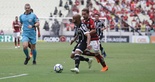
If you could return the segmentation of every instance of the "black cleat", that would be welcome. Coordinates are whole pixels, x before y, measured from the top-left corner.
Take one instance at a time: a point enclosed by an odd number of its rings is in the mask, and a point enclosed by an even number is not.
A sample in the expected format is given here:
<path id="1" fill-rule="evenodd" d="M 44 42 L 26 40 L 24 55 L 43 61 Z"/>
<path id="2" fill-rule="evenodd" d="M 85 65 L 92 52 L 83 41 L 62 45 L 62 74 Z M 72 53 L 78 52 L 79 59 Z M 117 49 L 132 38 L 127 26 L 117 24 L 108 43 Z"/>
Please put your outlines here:
<path id="1" fill-rule="evenodd" d="M 33 61 L 33 65 L 36 65 L 36 61 Z"/>
<path id="2" fill-rule="evenodd" d="M 30 60 L 30 56 L 29 58 L 26 58 L 24 64 L 25 65 L 27 65 L 29 60 Z"/>

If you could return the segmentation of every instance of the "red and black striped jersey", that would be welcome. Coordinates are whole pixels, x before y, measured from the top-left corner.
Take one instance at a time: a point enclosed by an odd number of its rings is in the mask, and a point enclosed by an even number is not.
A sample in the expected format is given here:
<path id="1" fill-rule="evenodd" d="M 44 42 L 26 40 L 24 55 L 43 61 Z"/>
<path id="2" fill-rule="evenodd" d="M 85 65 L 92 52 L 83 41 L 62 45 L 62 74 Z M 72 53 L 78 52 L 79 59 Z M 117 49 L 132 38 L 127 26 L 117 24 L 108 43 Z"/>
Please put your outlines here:
<path id="1" fill-rule="evenodd" d="M 85 25 L 86 23 L 87 28 L 91 31 L 93 29 L 95 29 L 96 31 L 94 20 L 91 18 L 87 19 L 89 20 L 85 20 L 83 19 L 82 21 Z M 91 41 L 94 40 L 99 40 L 99 38 L 97 34 L 98 33 L 95 33 L 91 34 Z"/>

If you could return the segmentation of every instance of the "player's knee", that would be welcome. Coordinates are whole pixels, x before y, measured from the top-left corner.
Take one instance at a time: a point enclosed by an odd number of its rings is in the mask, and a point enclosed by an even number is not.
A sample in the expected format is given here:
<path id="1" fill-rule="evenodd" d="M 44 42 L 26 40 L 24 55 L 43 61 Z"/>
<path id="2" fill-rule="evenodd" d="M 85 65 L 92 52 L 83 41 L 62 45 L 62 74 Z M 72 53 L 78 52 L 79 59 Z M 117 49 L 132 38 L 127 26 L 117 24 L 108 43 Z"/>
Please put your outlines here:
<path id="1" fill-rule="evenodd" d="M 31 44 L 31 50 L 35 50 L 35 48 L 36 48 L 34 44 Z"/>
<path id="2" fill-rule="evenodd" d="M 70 57 L 72 59 L 74 59 L 74 54 L 71 54 Z"/>
<path id="3" fill-rule="evenodd" d="M 27 45 L 23 45 L 23 49 L 27 49 L 29 47 Z"/>
<path id="4" fill-rule="evenodd" d="M 89 55 L 90 53 L 90 51 L 86 50 L 81 54 L 84 55 Z"/>
<path id="5" fill-rule="evenodd" d="M 99 53 L 99 49 L 94 49 L 95 54 L 96 53 Z"/>

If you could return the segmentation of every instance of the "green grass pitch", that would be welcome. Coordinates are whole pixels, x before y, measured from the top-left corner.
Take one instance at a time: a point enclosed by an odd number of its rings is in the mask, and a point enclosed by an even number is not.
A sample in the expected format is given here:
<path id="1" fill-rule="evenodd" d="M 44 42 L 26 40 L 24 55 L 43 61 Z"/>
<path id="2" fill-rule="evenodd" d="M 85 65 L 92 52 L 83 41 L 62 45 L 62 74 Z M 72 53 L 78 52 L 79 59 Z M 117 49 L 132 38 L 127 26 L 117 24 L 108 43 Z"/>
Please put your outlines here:
<path id="1" fill-rule="evenodd" d="M 70 68 L 74 68 L 74 62 L 71 58 L 70 60 L 70 55 L 71 51 L 75 44 L 71 46 L 67 43 L 54 43 L 38 42 L 37 45 L 37 49 L 38 53 L 37 58 L 37 65 L 32 65 L 32 59 L 29 61 L 28 65 L 24 65 L 23 63 L 25 59 L 25 56 L 22 50 L 22 46 L 20 49 L 15 49 L 13 43 L 0 43 L 0 82 L 155 82 L 155 44 L 141 44 L 119 43 L 103 43 L 104 46 L 108 56 L 105 59 L 106 62 L 109 68 L 110 69 L 106 72 L 100 72 L 101 68 L 101 65 L 96 62 L 96 59 L 94 59 L 93 64 L 91 70 L 88 69 L 88 64 L 85 62 L 81 62 L 80 67 L 80 72 L 81 73 L 77 74 L 70 72 Z M 53 68 L 56 63 L 59 63 L 63 65 L 64 69 L 62 73 L 54 73 Z M 2 79 L 1 78 L 13 76 L 17 75 L 21 75 L 19 74 L 27 74 L 29 75 L 18 77 L 17 77 Z"/>

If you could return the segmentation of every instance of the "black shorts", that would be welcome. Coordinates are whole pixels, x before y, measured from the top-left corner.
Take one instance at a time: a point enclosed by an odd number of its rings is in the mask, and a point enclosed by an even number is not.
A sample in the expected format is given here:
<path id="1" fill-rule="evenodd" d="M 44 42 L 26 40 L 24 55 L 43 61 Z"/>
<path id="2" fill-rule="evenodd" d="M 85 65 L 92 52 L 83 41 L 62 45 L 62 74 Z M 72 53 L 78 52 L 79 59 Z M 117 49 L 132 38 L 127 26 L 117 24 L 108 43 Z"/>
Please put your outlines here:
<path id="1" fill-rule="evenodd" d="M 87 44 L 86 41 L 83 40 L 83 41 L 79 43 L 76 49 L 77 50 L 79 50 L 83 53 L 86 48 L 87 48 Z"/>
<path id="2" fill-rule="evenodd" d="M 79 44 L 79 41 L 75 46 L 73 50 L 72 49 L 72 53 L 74 53 L 76 49 Z"/>

